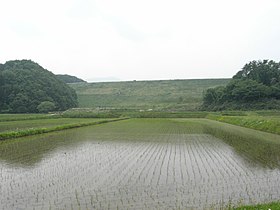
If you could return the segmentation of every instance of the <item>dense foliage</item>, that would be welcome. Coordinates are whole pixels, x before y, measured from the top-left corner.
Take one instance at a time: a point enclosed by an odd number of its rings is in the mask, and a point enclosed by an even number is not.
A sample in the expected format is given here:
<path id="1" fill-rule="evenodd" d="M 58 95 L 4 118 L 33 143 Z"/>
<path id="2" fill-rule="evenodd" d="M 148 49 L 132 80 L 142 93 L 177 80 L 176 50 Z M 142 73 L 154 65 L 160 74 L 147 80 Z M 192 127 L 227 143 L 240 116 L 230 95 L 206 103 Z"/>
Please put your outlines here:
<path id="1" fill-rule="evenodd" d="M 252 61 L 244 66 L 241 71 L 237 72 L 233 77 L 232 81 L 225 87 L 221 86 L 209 89 L 205 92 L 203 100 L 203 108 L 210 110 L 235 109 L 280 109 L 280 63 L 270 60 L 264 60 L 262 61 Z"/>
<path id="2" fill-rule="evenodd" d="M 50 105 L 52 103 L 54 106 L 48 108 L 59 110 L 65 110 L 69 108 L 77 106 L 77 96 L 74 90 L 68 86 L 68 85 L 56 78 L 56 76 L 36 63 L 30 60 L 13 60 L 0 65 L 0 112 L 21 113 L 35 113 L 39 111 L 38 109 L 42 108 L 40 104 L 44 102 Z"/>
<path id="3" fill-rule="evenodd" d="M 69 75 L 65 74 L 63 75 L 59 74 L 55 76 L 57 77 L 57 78 L 62 81 L 66 83 L 74 83 L 85 82 L 85 81 L 81 79 L 74 76 Z"/>

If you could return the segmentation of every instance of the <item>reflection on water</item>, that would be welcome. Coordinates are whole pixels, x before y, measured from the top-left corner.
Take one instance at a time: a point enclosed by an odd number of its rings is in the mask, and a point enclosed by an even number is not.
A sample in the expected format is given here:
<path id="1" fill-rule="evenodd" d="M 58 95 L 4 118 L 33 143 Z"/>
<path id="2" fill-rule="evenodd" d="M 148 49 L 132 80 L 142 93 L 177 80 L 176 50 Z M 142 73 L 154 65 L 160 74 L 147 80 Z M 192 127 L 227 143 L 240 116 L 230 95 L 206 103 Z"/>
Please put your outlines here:
<path id="1" fill-rule="evenodd" d="M 206 124 L 205 125 L 203 121 L 204 127 L 204 132 L 212 135 L 216 137 L 221 139 L 229 145 L 233 147 L 236 152 L 249 164 L 255 166 L 274 169 L 275 168 L 280 168 L 280 136 L 278 135 L 267 133 L 245 128 L 237 127 L 239 126 L 228 125 L 217 122 L 211 122 L 211 124 Z"/>
<path id="2" fill-rule="evenodd" d="M 279 136 L 212 122 L 205 120 L 132 120 L 76 129 L 8 141 L 0 143 L 0 208 L 5 209 L 94 209 L 137 209 L 166 208 L 170 209 L 223 207 L 228 203 L 251 203 L 271 201 L 279 198 L 280 194 L 279 145 Z"/>

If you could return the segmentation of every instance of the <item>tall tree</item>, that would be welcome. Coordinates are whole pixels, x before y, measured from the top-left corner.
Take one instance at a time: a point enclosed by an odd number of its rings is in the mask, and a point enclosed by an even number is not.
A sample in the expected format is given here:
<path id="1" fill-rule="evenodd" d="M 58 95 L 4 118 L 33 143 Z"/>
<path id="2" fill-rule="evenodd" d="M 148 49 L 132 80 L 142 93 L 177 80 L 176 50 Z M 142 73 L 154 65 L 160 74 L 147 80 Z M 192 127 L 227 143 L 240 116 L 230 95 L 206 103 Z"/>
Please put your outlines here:
<path id="1" fill-rule="evenodd" d="M 233 79 L 249 79 L 254 80 L 268 86 L 273 85 L 279 82 L 280 82 L 280 63 L 278 63 L 272 60 L 264 60 L 262 61 L 252 61 L 245 65 L 237 74 L 233 76 Z"/>

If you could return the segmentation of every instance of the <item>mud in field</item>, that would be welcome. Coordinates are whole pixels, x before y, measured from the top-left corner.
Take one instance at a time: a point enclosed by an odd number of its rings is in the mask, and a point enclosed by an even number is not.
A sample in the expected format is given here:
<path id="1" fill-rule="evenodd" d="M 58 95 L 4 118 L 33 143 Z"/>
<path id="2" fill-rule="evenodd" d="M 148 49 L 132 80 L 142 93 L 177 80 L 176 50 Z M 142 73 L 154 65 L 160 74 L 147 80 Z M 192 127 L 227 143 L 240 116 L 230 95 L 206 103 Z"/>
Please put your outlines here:
<path id="1" fill-rule="evenodd" d="M 234 147 L 224 141 L 209 134 L 205 134 L 199 125 L 195 128 L 191 125 L 169 120 L 132 120 L 124 122 L 117 122 L 109 124 L 70 130 L 36 137 L 24 138 L 0 144 L 0 209 L 123 209 L 213 209 L 225 207 L 229 205 L 247 204 L 272 201 L 280 198 L 280 172 L 279 167 L 265 167 L 263 163 L 252 162 L 251 158 L 236 151 Z"/>

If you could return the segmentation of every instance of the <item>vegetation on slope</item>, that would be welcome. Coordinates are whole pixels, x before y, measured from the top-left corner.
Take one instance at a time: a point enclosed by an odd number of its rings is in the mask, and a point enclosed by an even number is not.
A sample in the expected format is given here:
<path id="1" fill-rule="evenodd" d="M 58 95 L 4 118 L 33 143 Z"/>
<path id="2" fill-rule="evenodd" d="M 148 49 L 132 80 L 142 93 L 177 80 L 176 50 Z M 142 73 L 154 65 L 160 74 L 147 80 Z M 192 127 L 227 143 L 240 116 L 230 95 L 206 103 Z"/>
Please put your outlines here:
<path id="1" fill-rule="evenodd" d="M 5 113 L 29 113 L 46 112 L 54 110 L 65 110 L 78 105 L 76 92 L 66 84 L 60 80 L 52 73 L 31 60 L 13 60 L 0 65 L 0 112 Z"/>
<path id="2" fill-rule="evenodd" d="M 195 80 L 173 80 L 151 81 L 139 81 L 117 82 L 87 83 L 82 83 L 70 84 L 77 92 L 80 108 L 96 108 L 96 107 L 112 109 L 129 109 L 146 110 L 150 109 L 157 110 L 184 110 L 182 111 L 194 110 L 201 105 L 203 93 L 207 88 L 225 85 L 229 82 L 229 79 L 199 79 Z"/>
<path id="3" fill-rule="evenodd" d="M 73 76 L 65 74 L 61 75 L 63 74 L 60 74 L 56 75 L 57 78 L 62 81 L 66 83 L 74 83 L 87 82 L 83 80 L 79 78 L 78 78 L 75 76 Z"/>
<path id="4" fill-rule="evenodd" d="M 232 80 L 228 85 L 224 87 L 222 86 L 208 89 L 205 93 L 203 100 L 203 109 L 210 110 L 237 109 L 246 110 L 255 109 L 280 109 L 280 63 L 275 62 L 271 60 L 265 60 L 261 61 L 253 61 L 247 64 L 234 76 Z"/>

